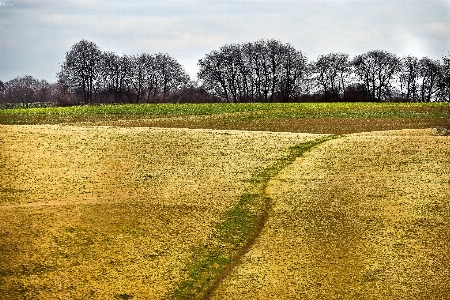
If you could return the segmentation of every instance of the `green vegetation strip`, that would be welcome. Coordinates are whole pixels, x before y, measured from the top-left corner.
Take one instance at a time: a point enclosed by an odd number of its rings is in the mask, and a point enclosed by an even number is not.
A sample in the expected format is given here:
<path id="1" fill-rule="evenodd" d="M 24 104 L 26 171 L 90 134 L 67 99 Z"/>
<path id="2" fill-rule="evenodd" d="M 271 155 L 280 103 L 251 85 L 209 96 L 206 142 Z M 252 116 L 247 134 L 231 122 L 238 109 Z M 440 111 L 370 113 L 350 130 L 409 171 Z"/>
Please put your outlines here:
<path id="1" fill-rule="evenodd" d="M 253 193 L 242 195 L 238 203 L 226 213 L 222 222 L 217 225 L 213 233 L 209 244 L 193 249 L 193 259 L 187 267 L 188 277 L 178 286 L 173 295 L 173 299 L 208 299 L 223 279 L 227 276 L 253 244 L 264 226 L 273 202 L 266 194 L 267 183 L 284 168 L 315 146 L 332 139 L 337 136 L 328 136 L 291 147 L 288 154 L 284 157 L 279 159 L 272 165 L 259 172 L 252 177 Z"/>
<path id="2" fill-rule="evenodd" d="M 402 118 L 421 118 L 428 117 L 439 118 L 448 117 L 448 103 L 235 103 L 214 103 L 210 104 L 125 104 L 115 105 L 111 104 L 84 106 L 38 108 L 0 109 L 0 123 L 4 123 L 6 117 L 17 118 L 28 116 L 44 116 L 53 117 L 77 116 L 81 117 L 98 116 L 136 116 L 140 115 L 170 117 L 211 115 L 237 113 L 249 114 L 259 118 L 317 118 L 321 117 L 352 118 L 387 118 L 391 117 Z"/>

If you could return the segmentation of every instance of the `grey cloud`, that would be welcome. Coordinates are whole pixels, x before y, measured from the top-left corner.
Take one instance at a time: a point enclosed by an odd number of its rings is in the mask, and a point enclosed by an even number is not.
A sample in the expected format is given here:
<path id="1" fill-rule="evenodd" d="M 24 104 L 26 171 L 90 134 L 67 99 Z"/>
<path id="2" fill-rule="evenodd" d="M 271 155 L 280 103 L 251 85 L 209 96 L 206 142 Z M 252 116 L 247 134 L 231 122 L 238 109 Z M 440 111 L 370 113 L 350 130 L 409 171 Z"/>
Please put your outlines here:
<path id="1" fill-rule="evenodd" d="M 405 1 L 399 0 L 384 1 L 370 0 L 363 1 L 337 0 L 333 1 L 279 0 L 195 0 L 191 1 L 169 0 L 164 1 L 74 0 L 57 1 L 53 0 L 0 0 L 0 26 L 0 80 L 7 80 L 27 74 L 53 81 L 66 52 L 76 42 L 84 38 L 95 42 L 103 49 L 128 54 L 166 52 L 178 59 L 192 75 L 196 73 L 196 62 L 206 54 L 226 43 L 239 43 L 265 38 L 273 38 L 288 42 L 303 52 L 313 61 L 320 54 L 340 51 L 355 55 L 374 49 L 381 49 L 393 52 L 399 55 L 408 54 L 438 58 L 450 51 L 450 18 L 450 1 L 440 0 Z"/>

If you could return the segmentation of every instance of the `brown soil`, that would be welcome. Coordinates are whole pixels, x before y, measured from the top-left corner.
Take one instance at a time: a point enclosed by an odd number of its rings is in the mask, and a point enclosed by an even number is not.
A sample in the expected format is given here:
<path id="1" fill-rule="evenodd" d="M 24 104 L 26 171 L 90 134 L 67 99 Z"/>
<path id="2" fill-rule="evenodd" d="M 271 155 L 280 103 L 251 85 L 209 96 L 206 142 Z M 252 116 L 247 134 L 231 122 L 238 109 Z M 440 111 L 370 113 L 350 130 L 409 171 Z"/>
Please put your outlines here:
<path id="1" fill-rule="evenodd" d="M 220 115 L 216 116 L 200 116 L 161 118 L 152 118 L 148 119 L 131 117 L 132 118 L 120 118 L 116 120 L 96 121 L 93 124 L 102 125 L 110 125 L 130 127 L 138 126 L 149 127 L 190 128 L 197 128 L 229 130 L 270 131 L 279 132 L 290 132 L 322 134 L 348 134 L 361 132 L 406 129 L 418 129 L 444 127 L 450 126 L 448 119 L 423 119 L 401 118 L 294 118 L 256 119 L 252 120 L 238 119 L 232 121 L 226 116 Z M 88 125 L 93 123 L 87 122 Z"/>
<path id="2" fill-rule="evenodd" d="M 66 124 L 86 126 L 98 125 L 103 126 L 142 127 L 181 128 L 203 129 L 236 130 L 287 132 L 333 134 L 345 134 L 374 131 L 409 129 L 419 129 L 443 127 L 450 129 L 450 118 L 444 118 L 359 118 L 331 117 L 305 118 L 266 118 L 264 114 L 234 113 L 225 113 L 214 115 L 184 116 L 177 117 L 173 116 L 169 117 L 136 115 L 24 115 L 0 116 L 0 121 L 9 124 Z M 421 112 L 426 112 L 427 108 L 420 108 L 410 107 L 409 110 L 417 110 Z M 430 113 L 436 112 L 429 107 Z"/>

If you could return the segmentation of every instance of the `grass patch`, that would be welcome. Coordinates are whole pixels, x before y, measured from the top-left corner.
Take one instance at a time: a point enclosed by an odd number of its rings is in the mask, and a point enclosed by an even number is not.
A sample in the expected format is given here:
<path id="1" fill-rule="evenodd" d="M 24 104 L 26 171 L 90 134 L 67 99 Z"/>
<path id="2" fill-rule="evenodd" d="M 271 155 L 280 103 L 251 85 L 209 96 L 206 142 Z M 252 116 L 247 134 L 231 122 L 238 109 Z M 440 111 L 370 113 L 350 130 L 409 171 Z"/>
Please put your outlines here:
<path id="1" fill-rule="evenodd" d="M 21 115 L 142 115 L 165 116 L 188 116 L 243 112 L 265 110 L 271 110 L 270 106 L 257 103 L 247 104 L 220 104 L 216 103 L 214 104 L 122 104 L 114 105 L 110 104 L 85 106 L 60 107 L 20 109 L 4 109 L 0 110 L 0 114 Z"/>
<path id="2" fill-rule="evenodd" d="M 110 104 L 86 106 L 58 107 L 20 109 L 0 109 L 1 122 L 5 121 L 5 116 L 16 116 L 14 117 L 43 115 L 52 116 L 84 116 L 125 115 L 170 117 L 183 116 L 193 116 L 242 113 L 241 118 L 249 119 L 256 118 L 309 118 L 332 117 L 358 118 L 362 117 L 369 118 L 379 118 L 390 117 L 405 118 L 448 117 L 448 103 L 238 103 L 234 104 L 228 103 L 215 103 L 213 104 L 126 104 L 114 105 Z"/>
<path id="3" fill-rule="evenodd" d="M 184 281 L 181 284 L 174 294 L 174 299 L 199 299 L 199 295 L 202 295 L 214 281 L 218 275 L 224 271 L 226 267 L 230 262 L 230 258 L 223 255 L 219 252 L 209 251 L 202 249 L 195 249 L 196 256 L 192 264 L 188 268 L 188 278 Z"/>
<path id="4" fill-rule="evenodd" d="M 228 114 L 234 114 L 235 119 L 250 120 L 257 118 L 269 119 L 288 118 L 382 118 L 439 118 L 448 117 L 449 103 L 215 103 L 211 104 L 119 104 L 115 105 L 111 104 L 83 106 L 60 107 L 4 109 L 0 109 L 0 123 L 8 122 L 7 116 L 31 122 L 35 119 L 39 121 L 39 116 L 51 116 L 56 120 L 60 117 L 80 117 L 123 116 L 142 116 L 165 117 L 198 116 Z"/>
<path id="5" fill-rule="evenodd" d="M 251 211 L 251 205 L 256 203 L 261 204 L 258 198 L 262 195 L 258 194 L 245 194 L 241 196 L 240 201 L 229 211 L 226 214 L 225 220 L 217 226 L 217 228 L 219 235 L 218 237 L 223 245 L 232 246 L 234 250 L 242 246 L 245 241 L 245 239 L 250 233 L 257 223 L 260 211 Z M 256 207 L 260 210 L 264 207 Z"/>
<path id="6" fill-rule="evenodd" d="M 222 279 L 229 273 L 254 242 L 262 229 L 272 205 L 271 200 L 265 193 L 268 182 L 284 168 L 313 147 L 336 137 L 337 136 L 329 136 L 291 147 L 287 155 L 279 159 L 272 165 L 255 174 L 252 179 L 254 193 L 242 195 L 238 203 L 225 214 L 223 220 L 217 225 L 213 234 L 211 243 L 193 251 L 192 260 L 187 268 L 188 276 L 178 287 L 174 293 L 174 299 L 205 299 L 209 298 Z"/>

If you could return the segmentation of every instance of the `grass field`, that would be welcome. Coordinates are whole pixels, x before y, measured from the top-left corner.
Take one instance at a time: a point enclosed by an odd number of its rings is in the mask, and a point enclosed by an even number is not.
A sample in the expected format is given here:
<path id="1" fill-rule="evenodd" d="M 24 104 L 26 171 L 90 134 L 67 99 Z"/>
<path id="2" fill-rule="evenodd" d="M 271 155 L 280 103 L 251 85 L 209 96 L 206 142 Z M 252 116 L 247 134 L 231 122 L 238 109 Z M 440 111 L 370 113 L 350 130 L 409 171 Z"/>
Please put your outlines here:
<path id="1" fill-rule="evenodd" d="M 379 130 L 389 130 L 409 128 L 449 127 L 450 107 L 448 103 L 289 103 L 285 104 L 275 103 L 241 103 L 239 104 L 159 104 L 80 106 L 75 107 L 18 109 L 0 110 L 0 124 L 62 124 L 85 125 L 100 125 L 130 127 L 159 127 L 225 129 L 288 132 L 299 132 L 341 134 Z"/>
<path id="2" fill-rule="evenodd" d="M 0 230 L 0 299 L 251 299 L 398 299 L 444 299 L 449 293 L 449 261 L 450 137 L 444 135 L 449 125 L 448 104 L 340 104 L 237 104 L 175 105 L 113 105 L 0 111 Z M 359 131 L 419 129 L 358 134 Z M 346 134 L 338 137 L 324 134 Z"/>

